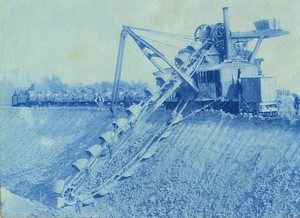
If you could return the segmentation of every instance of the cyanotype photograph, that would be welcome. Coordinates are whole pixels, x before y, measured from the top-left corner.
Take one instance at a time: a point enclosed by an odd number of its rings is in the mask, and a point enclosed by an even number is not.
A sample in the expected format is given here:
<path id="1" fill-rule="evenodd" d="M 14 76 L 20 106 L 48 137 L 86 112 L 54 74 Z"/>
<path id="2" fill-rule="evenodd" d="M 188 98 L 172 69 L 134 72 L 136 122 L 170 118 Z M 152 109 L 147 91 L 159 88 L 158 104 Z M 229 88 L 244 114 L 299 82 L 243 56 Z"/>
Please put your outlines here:
<path id="1" fill-rule="evenodd" d="M 222 217 L 226 218 L 255 217 L 300 217 L 300 2 L 296 0 L 225 0 L 152 0 L 0 0 L 0 216 L 9 218 L 30 217 L 98 217 L 102 218 L 141 217 Z"/>

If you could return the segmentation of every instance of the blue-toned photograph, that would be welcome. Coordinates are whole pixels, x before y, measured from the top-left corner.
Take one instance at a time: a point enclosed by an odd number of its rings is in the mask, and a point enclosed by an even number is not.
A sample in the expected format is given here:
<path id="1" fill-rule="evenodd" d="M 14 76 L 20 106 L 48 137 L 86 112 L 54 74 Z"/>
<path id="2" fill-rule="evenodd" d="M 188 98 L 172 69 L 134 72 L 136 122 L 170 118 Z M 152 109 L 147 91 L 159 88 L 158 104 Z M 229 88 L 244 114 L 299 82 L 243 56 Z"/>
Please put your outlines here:
<path id="1" fill-rule="evenodd" d="M 270 0 L 221 1 L 139 0 L 55 0 L 51 1 L 31 0 L 2 0 L 0 6 L 0 216 L 9 218 L 38 217 L 99 217 L 103 218 L 140 217 L 225 217 L 267 217 L 300 217 L 300 25 L 300 2 L 293 0 L 284 1 Z"/>

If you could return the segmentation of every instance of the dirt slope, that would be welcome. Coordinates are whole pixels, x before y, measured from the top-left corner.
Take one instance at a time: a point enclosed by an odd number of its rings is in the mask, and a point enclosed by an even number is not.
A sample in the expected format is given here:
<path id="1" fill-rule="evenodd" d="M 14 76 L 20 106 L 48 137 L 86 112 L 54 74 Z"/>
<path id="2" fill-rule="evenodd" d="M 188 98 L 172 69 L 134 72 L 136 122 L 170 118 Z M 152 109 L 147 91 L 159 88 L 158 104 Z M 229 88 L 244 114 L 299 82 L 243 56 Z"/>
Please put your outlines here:
<path id="1" fill-rule="evenodd" d="M 128 214 L 140 216 L 150 216 L 193 217 L 197 216 L 212 217 L 242 217 L 246 216 L 253 217 L 268 217 L 294 215 L 300 215 L 300 189 L 299 185 L 300 179 L 300 128 L 299 124 L 289 125 L 281 120 L 261 120 L 217 115 L 203 114 L 192 120 L 186 121 L 175 128 L 173 135 L 161 144 L 161 152 L 147 162 L 137 175 L 121 184 L 116 191 L 114 200 L 117 205 L 125 205 L 121 207 L 124 215 Z M 130 205 L 121 203 L 131 201 Z"/>
<path id="2" fill-rule="evenodd" d="M 300 215 L 300 166 L 300 134 L 300 123 L 291 124 L 279 119 L 271 120 L 238 116 L 234 117 L 228 115 L 206 112 L 181 123 L 174 128 L 171 136 L 164 141 L 160 142 L 160 151 L 152 158 L 146 161 L 136 174 L 129 179 L 122 181 L 116 188 L 114 192 L 98 200 L 94 206 L 83 207 L 83 216 L 101 216 L 105 217 L 116 216 L 136 217 L 153 216 L 187 217 L 200 216 L 208 217 L 213 216 L 225 217 L 232 216 L 263 216 L 270 217 L 275 216 Z M 0 114 L 1 127 L 0 125 L 1 167 L 1 186 L 24 198 L 40 202 L 49 209 L 41 212 L 42 216 L 63 215 L 75 216 L 73 208 L 55 209 L 55 195 L 50 191 L 55 180 L 65 178 L 72 174 L 73 170 L 70 166 L 76 160 L 84 156 L 84 151 L 92 145 L 98 143 L 98 136 L 110 127 L 109 112 L 83 108 L 16 108 L 2 107 Z M 160 111 L 153 115 L 152 119 L 153 125 L 158 126 L 162 124 L 168 113 Z M 125 158 L 120 153 L 120 159 Z"/>

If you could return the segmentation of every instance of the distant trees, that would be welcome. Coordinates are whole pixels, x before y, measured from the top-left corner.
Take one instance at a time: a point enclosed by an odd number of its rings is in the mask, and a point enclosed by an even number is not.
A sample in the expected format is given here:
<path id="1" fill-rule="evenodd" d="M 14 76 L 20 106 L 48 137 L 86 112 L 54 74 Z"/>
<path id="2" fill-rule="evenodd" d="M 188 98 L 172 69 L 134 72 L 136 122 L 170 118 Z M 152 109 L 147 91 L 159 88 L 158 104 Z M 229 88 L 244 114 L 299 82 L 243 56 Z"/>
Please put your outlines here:
<path id="1" fill-rule="evenodd" d="M 62 82 L 60 78 L 54 75 L 51 76 L 53 77 L 45 77 L 42 82 L 41 84 L 37 84 L 37 90 L 43 90 L 58 91 L 62 91 L 68 88 L 68 86 L 67 84 Z"/>
<path id="2" fill-rule="evenodd" d="M 0 73 L 0 104 L 3 105 L 10 105 L 11 103 L 11 99 L 13 92 L 19 89 L 23 89 L 27 87 L 32 82 L 30 78 L 26 75 L 22 73 L 17 69 L 10 71 L 1 70 Z"/>

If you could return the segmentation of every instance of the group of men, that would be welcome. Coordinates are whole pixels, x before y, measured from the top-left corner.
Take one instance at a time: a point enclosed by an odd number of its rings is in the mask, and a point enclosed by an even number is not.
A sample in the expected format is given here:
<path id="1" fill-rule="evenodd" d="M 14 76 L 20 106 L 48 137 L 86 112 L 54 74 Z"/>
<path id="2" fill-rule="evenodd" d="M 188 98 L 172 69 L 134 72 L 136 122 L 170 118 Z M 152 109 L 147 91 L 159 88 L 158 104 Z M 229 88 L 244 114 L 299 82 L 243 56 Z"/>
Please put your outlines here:
<path id="1" fill-rule="evenodd" d="M 131 95 L 128 95 L 130 94 L 126 92 L 123 98 L 123 103 L 125 107 L 126 108 L 130 107 L 133 103 L 133 99 Z M 103 108 L 104 102 L 105 101 L 104 97 L 98 94 L 96 94 L 94 100 L 94 102 L 98 105 L 99 109 Z"/>

